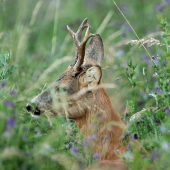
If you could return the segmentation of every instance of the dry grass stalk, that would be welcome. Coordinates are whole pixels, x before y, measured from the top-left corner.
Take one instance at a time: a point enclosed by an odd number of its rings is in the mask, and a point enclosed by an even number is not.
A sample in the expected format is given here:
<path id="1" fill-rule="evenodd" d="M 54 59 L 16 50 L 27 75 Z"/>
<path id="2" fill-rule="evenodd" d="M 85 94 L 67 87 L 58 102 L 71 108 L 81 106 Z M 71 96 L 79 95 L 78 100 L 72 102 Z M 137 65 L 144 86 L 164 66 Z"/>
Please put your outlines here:
<path id="1" fill-rule="evenodd" d="M 153 45 L 157 45 L 162 46 L 167 45 L 162 43 L 158 40 L 153 38 L 151 38 L 147 40 L 143 39 L 137 40 L 132 40 L 126 43 L 126 44 L 137 45 L 138 45 L 139 43 L 140 47 L 144 45 L 148 46 L 146 47 L 151 47 Z M 170 46 L 170 45 L 168 46 L 169 48 Z"/>
<path id="2" fill-rule="evenodd" d="M 130 117 L 130 121 L 135 120 L 133 119 L 139 118 L 142 114 L 143 113 L 147 111 L 147 110 L 151 110 L 152 108 L 152 110 L 157 112 L 158 111 L 162 109 L 163 109 L 165 108 L 158 109 L 158 107 L 151 107 L 147 108 L 143 108 L 143 110 L 139 112 L 136 113 Z"/>

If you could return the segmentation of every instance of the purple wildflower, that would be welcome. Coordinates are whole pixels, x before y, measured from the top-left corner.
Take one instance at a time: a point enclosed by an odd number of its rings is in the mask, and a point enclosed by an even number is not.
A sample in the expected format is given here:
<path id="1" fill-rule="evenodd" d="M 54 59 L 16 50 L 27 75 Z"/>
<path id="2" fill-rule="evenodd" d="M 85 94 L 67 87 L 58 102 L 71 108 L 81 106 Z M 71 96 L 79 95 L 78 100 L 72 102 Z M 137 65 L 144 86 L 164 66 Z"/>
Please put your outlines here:
<path id="1" fill-rule="evenodd" d="M 170 84 L 170 78 L 167 83 Z"/>
<path id="2" fill-rule="evenodd" d="M 15 90 L 12 90 L 10 93 L 10 95 L 15 96 L 17 94 Z"/>
<path id="3" fill-rule="evenodd" d="M 166 73 L 165 69 L 163 67 L 162 72 L 165 73 Z"/>
<path id="4" fill-rule="evenodd" d="M 83 146 L 86 147 L 89 145 L 86 139 L 84 142 L 83 140 Z"/>
<path id="5" fill-rule="evenodd" d="M 78 152 L 79 150 L 79 148 L 77 147 L 72 147 L 71 150 L 71 152 Z"/>
<path id="6" fill-rule="evenodd" d="M 155 123 L 156 121 L 158 127 L 160 124 L 160 120 L 156 120 Z"/>
<path id="7" fill-rule="evenodd" d="M 141 124 L 140 123 L 138 120 L 136 123 L 137 126 Z"/>
<path id="8" fill-rule="evenodd" d="M 100 154 L 96 153 L 93 155 L 93 158 L 100 158 Z"/>
<path id="9" fill-rule="evenodd" d="M 102 120 L 103 118 L 102 114 L 98 114 L 99 119 Z"/>
<path id="10" fill-rule="evenodd" d="M 70 120 L 70 122 L 76 122 L 74 120 Z"/>
<path id="11" fill-rule="evenodd" d="M 68 145 L 67 143 L 66 148 L 69 148 L 69 144 Z"/>
<path id="12" fill-rule="evenodd" d="M 126 33 L 122 33 L 121 35 L 123 39 L 124 38 L 126 37 Z"/>
<path id="13" fill-rule="evenodd" d="M 75 143 L 72 142 L 70 142 L 69 145 L 71 146 Z"/>
<path id="14" fill-rule="evenodd" d="M 153 77 L 157 77 L 158 75 L 158 73 L 156 71 L 153 75 Z"/>
<path id="15" fill-rule="evenodd" d="M 12 101 L 5 101 L 7 100 L 3 101 L 3 104 L 5 107 L 9 107 L 13 108 L 14 106 L 14 102 Z"/>
<path id="16" fill-rule="evenodd" d="M 69 142 L 68 146 L 67 144 L 66 147 L 67 148 L 69 148 L 70 149 L 74 143 L 73 142 Z"/>
<path id="17" fill-rule="evenodd" d="M 162 10 L 163 6 L 162 5 L 158 5 L 156 8 L 157 13 L 158 12 Z"/>
<path id="18" fill-rule="evenodd" d="M 15 123 L 15 119 L 13 118 L 9 118 L 7 123 L 7 127 L 10 128 L 14 127 Z"/>
<path id="19" fill-rule="evenodd" d="M 128 32 L 132 32 L 132 28 L 130 27 L 128 27 L 127 30 Z"/>
<path id="20" fill-rule="evenodd" d="M 94 134 L 88 138 L 90 139 L 88 140 L 95 140 L 96 139 L 96 135 Z"/>
<path id="21" fill-rule="evenodd" d="M 71 136 L 74 132 L 73 130 L 71 133 Z"/>
<path id="22" fill-rule="evenodd" d="M 157 59 L 155 58 L 157 57 L 152 57 L 153 60 Z"/>
<path id="23" fill-rule="evenodd" d="M 133 135 L 133 139 L 138 139 L 138 135 L 136 133 Z"/>
<path id="24" fill-rule="evenodd" d="M 170 114 L 170 108 L 167 107 L 165 110 L 166 113 L 169 114 Z"/>
<path id="25" fill-rule="evenodd" d="M 161 54 L 157 54 L 157 57 L 161 56 L 159 55 Z"/>
<path id="26" fill-rule="evenodd" d="M 157 94 L 163 94 L 166 93 L 159 88 L 157 88 Z"/>
<path id="27" fill-rule="evenodd" d="M 3 88 L 7 85 L 6 84 L 5 82 L 1 82 L 0 85 L 1 88 Z"/>
<path id="28" fill-rule="evenodd" d="M 168 1 L 169 0 L 163 0 L 163 6 L 167 6 L 166 5 Z"/>

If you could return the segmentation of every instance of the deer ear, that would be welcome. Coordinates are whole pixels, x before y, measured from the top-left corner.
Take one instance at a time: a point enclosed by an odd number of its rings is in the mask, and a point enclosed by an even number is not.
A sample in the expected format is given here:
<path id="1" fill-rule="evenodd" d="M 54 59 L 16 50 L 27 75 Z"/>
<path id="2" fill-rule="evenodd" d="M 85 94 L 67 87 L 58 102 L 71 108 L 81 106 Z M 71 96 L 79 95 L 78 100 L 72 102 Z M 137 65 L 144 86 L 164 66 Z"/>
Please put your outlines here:
<path id="1" fill-rule="evenodd" d="M 104 51 L 103 42 L 99 34 L 95 34 L 92 38 L 90 42 L 85 51 L 84 64 L 95 64 L 101 66 L 103 58 L 104 58 Z"/>
<path id="2" fill-rule="evenodd" d="M 91 89 L 96 87 L 99 83 L 101 79 L 102 75 L 102 71 L 100 67 L 101 66 L 96 66 L 98 65 L 94 66 L 93 66 L 86 71 L 86 75 L 88 84 L 88 88 Z"/>

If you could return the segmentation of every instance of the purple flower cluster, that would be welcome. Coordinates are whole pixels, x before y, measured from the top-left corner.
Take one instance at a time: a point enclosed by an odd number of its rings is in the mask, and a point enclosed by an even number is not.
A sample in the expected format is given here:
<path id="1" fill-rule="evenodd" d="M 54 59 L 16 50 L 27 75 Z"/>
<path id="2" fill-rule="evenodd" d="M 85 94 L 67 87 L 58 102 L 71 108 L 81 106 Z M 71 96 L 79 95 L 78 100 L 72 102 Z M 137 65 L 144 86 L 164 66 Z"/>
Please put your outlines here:
<path id="1" fill-rule="evenodd" d="M 7 124 L 7 128 L 11 128 L 15 126 L 15 119 L 13 118 L 9 118 Z"/>
<path id="2" fill-rule="evenodd" d="M 138 139 L 138 135 L 136 133 L 133 135 L 133 139 Z"/>
<path id="3" fill-rule="evenodd" d="M 156 7 L 156 11 L 159 12 L 165 7 L 168 1 L 169 0 L 163 0 L 163 3 L 159 5 Z"/>
<path id="4" fill-rule="evenodd" d="M 13 118 L 9 118 L 7 122 L 7 127 L 4 133 L 4 137 L 9 138 L 11 137 L 12 133 L 12 129 L 15 125 L 15 119 Z"/>
<path id="5" fill-rule="evenodd" d="M 156 71 L 153 75 L 153 77 L 157 77 L 158 75 L 158 73 Z"/>
<path id="6" fill-rule="evenodd" d="M 4 82 L 0 82 L 0 88 L 5 88 L 6 87 L 6 83 Z"/>
<path id="7" fill-rule="evenodd" d="M 167 107 L 165 110 L 166 114 L 170 114 L 170 108 Z"/>
<path id="8" fill-rule="evenodd" d="M 15 96 L 17 94 L 15 90 L 12 90 L 10 93 L 10 95 Z"/>
<path id="9" fill-rule="evenodd" d="M 67 145 L 66 144 L 66 148 L 70 148 L 69 149 L 73 147 L 71 146 L 75 143 L 71 142 Z"/>
<path id="10" fill-rule="evenodd" d="M 157 125 L 158 127 L 160 124 L 160 120 L 156 120 L 155 122 Z"/>
<path id="11" fill-rule="evenodd" d="M 130 32 L 132 32 L 133 31 L 131 27 L 127 27 L 127 31 Z"/>
<path id="12" fill-rule="evenodd" d="M 95 140 L 96 139 L 96 135 L 94 134 L 88 138 L 90 139 L 88 140 Z"/>
<path id="13" fill-rule="evenodd" d="M 164 94 L 166 93 L 159 88 L 157 88 L 157 94 Z"/>
<path id="14" fill-rule="evenodd" d="M 100 154 L 96 153 L 93 155 L 93 158 L 97 159 L 95 158 L 99 159 L 100 158 Z"/>
<path id="15" fill-rule="evenodd" d="M 3 103 L 3 104 L 6 108 L 9 107 L 13 108 L 14 106 L 14 102 L 12 101 L 8 101 L 4 100 Z"/>
<path id="16" fill-rule="evenodd" d="M 86 140 L 84 141 L 83 142 L 83 146 L 85 147 L 89 146 L 89 144 L 87 140 Z"/>
<path id="17" fill-rule="evenodd" d="M 102 114 L 98 114 L 99 119 L 102 120 L 103 119 L 103 115 Z"/>
<path id="18" fill-rule="evenodd" d="M 73 147 L 69 150 L 71 150 L 71 152 L 78 152 L 79 150 L 79 148 L 77 147 Z"/>

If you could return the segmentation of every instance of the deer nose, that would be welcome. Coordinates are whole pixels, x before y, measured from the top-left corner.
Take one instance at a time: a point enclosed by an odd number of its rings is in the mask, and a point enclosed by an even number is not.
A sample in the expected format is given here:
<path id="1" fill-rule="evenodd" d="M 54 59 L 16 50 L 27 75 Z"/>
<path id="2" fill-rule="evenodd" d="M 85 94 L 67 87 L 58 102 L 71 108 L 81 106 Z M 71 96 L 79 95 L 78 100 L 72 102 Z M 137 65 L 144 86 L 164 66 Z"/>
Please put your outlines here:
<path id="1" fill-rule="evenodd" d="M 32 112 L 33 115 L 38 115 L 38 117 L 41 113 L 38 107 L 34 104 L 33 105 L 32 103 L 33 107 L 29 104 L 28 105 L 27 103 L 26 108 L 28 112 Z"/>
<path id="2" fill-rule="evenodd" d="M 31 108 L 32 109 L 29 103 L 28 105 L 27 103 L 26 108 L 28 112 L 31 112 Z"/>

